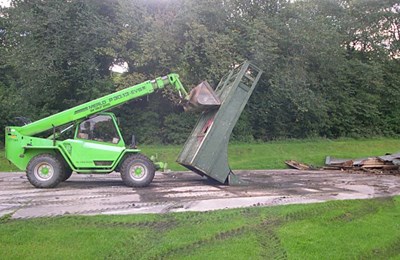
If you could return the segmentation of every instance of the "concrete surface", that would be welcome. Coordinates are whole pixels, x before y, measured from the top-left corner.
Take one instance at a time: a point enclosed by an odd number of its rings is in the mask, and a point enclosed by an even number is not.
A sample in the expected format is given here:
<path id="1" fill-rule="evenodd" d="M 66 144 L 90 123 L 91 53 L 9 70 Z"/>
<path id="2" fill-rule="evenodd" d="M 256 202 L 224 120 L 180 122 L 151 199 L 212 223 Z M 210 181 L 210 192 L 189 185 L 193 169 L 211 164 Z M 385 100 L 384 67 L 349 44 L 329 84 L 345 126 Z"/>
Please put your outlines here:
<path id="1" fill-rule="evenodd" d="M 189 211 L 203 211 L 228 208 L 321 202 L 329 200 L 356 199 L 361 199 L 386 196 L 400 195 L 400 175 L 353 174 L 339 171 L 308 171 L 286 170 L 263 170 L 259 171 L 236 171 L 237 175 L 249 183 L 245 186 L 225 186 L 208 180 L 190 172 L 157 173 L 155 178 L 151 185 L 146 188 L 136 189 L 124 186 L 118 173 L 106 175 L 81 175 L 73 174 L 71 178 L 54 189 L 35 189 L 28 181 L 24 173 L 0 173 L 0 216 L 11 213 L 13 218 L 26 218 L 74 214 L 79 215 L 114 214 L 159 213 Z"/>

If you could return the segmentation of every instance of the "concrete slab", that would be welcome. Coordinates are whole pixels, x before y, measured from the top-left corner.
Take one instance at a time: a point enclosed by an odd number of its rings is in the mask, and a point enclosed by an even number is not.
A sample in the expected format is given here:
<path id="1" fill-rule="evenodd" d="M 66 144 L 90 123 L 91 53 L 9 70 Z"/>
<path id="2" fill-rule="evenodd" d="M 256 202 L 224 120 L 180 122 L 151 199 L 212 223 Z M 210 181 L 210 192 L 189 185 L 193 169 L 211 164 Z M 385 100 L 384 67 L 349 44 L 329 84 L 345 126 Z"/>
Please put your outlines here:
<path id="1" fill-rule="evenodd" d="M 107 175 L 81 175 L 73 174 L 71 178 L 54 189 L 35 189 L 28 181 L 24 173 L 0 173 L 0 216 L 11 213 L 13 218 L 25 218 L 67 215 L 124 214 L 160 213 L 191 211 L 204 211 L 231 208 L 321 202 L 329 200 L 352 199 L 361 199 L 386 196 L 400 195 L 400 175 L 377 175 L 364 173 L 358 174 L 335 171 L 264 170 L 263 170 L 257 171 L 235 171 L 238 175 L 249 184 L 242 186 L 227 186 L 214 182 L 190 172 L 157 173 L 155 179 L 149 187 L 137 189 L 124 186 L 118 173 L 114 173 Z"/>

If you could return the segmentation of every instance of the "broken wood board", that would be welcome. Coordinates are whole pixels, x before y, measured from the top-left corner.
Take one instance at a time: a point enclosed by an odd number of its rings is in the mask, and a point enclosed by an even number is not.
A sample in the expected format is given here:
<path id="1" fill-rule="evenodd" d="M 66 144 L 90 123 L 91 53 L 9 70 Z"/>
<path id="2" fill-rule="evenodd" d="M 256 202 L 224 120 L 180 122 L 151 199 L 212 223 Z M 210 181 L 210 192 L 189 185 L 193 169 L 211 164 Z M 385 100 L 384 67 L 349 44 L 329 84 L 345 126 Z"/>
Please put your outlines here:
<path id="1" fill-rule="evenodd" d="M 372 169 L 393 170 L 398 169 L 400 164 L 400 153 L 397 154 L 381 156 L 372 157 L 355 159 L 344 159 L 336 158 L 329 156 L 326 157 L 325 164 L 329 169 Z"/>

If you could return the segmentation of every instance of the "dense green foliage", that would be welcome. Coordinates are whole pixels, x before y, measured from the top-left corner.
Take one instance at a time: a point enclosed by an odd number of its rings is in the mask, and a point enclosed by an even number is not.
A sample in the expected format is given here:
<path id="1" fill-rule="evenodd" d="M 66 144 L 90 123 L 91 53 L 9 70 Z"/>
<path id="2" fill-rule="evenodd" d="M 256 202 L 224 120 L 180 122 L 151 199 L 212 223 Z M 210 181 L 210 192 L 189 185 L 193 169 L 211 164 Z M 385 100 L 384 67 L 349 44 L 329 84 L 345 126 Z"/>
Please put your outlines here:
<path id="1" fill-rule="evenodd" d="M 399 259 L 400 251 L 400 227 L 397 220 L 400 216 L 400 196 L 366 200 L 338 201 L 305 205 L 291 205 L 271 207 L 262 207 L 206 212 L 192 212 L 167 214 L 112 216 L 70 216 L 51 218 L 39 218 L 23 220 L 12 220 L 9 214 L 0 218 L 0 258 L 5 259 L 105 259 L 288 259 Z"/>
<path id="2" fill-rule="evenodd" d="M 265 71 L 263 78 L 252 97 L 234 132 L 233 138 L 241 141 L 314 137 L 318 136 L 332 138 L 351 136 L 396 135 L 400 133 L 400 62 L 399 58 L 400 36 L 400 5 L 394 0 L 304 0 L 300 1 L 278 0 L 223 0 L 188 1 L 180 0 L 108 0 L 104 1 L 86 0 L 12 0 L 10 8 L 0 9 L 0 127 L 10 124 L 15 116 L 27 116 L 35 120 L 124 87 L 172 72 L 179 73 L 186 87 L 190 88 L 206 78 L 213 86 L 230 67 L 249 58 Z M 140 143 L 182 143 L 194 123 L 196 116 L 182 115 L 182 111 L 160 93 L 145 99 L 133 101 L 114 110 L 121 119 L 123 131 L 129 137 L 134 131 Z M 128 71 L 122 75 L 112 73 L 109 68 L 117 64 L 128 64 Z"/>

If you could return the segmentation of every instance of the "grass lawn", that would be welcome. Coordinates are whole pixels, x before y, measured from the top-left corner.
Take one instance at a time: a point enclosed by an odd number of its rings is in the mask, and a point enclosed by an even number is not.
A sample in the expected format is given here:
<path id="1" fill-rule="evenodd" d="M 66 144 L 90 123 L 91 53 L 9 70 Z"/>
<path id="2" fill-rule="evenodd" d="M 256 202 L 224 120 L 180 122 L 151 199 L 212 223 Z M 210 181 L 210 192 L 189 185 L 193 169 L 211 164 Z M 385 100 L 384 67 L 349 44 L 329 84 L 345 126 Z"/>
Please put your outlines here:
<path id="1" fill-rule="evenodd" d="M 394 138 L 380 138 L 378 139 L 362 139 L 358 140 L 352 139 L 348 139 L 330 140 L 326 139 L 312 140 L 297 140 L 275 141 L 266 143 L 252 144 L 236 143 L 230 144 L 228 149 L 229 163 L 232 169 L 282 169 L 287 168 L 283 161 L 292 159 L 316 166 L 323 166 L 327 155 L 340 158 L 358 158 L 383 155 L 387 153 L 394 153 L 400 151 L 400 139 Z M 167 162 L 171 170 L 182 170 L 186 169 L 175 162 L 181 149 L 181 146 L 145 146 L 140 147 L 145 154 L 150 155 L 158 154 L 159 160 Z"/>
<path id="2" fill-rule="evenodd" d="M 150 259 L 326 259 L 400 259 L 400 196 L 366 200 L 344 201 L 334 201 L 316 204 L 252 208 L 206 212 L 195 212 L 152 215 L 103 216 L 71 216 L 22 220 L 13 220 L 3 217 L 0 221 L 0 259 Z"/>
<path id="3" fill-rule="evenodd" d="M 0 172 L 6 172 L 15 171 L 19 171 L 16 167 L 9 162 L 5 157 L 5 154 L 4 149 L 0 149 Z"/>
<path id="4" fill-rule="evenodd" d="M 362 139 L 358 140 L 350 139 L 328 140 L 329 139 L 309 140 L 296 140 L 276 141 L 265 143 L 254 144 L 234 143 L 229 145 L 229 162 L 232 169 L 282 169 L 287 168 L 283 161 L 291 159 L 299 161 L 316 166 L 323 166 L 325 159 L 328 155 L 341 158 L 354 158 L 383 155 L 387 153 L 400 152 L 400 139 L 394 138 L 380 138 L 378 139 Z M 143 153 L 149 156 L 158 154 L 158 160 L 168 162 L 168 167 L 172 170 L 184 170 L 186 169 L 175 162 L 182 146 L 139 146 Z M 0 171 L 16 171 L 17 169 L 8 163 L 4 156 L 4 151 L 0 149 Z"/>

